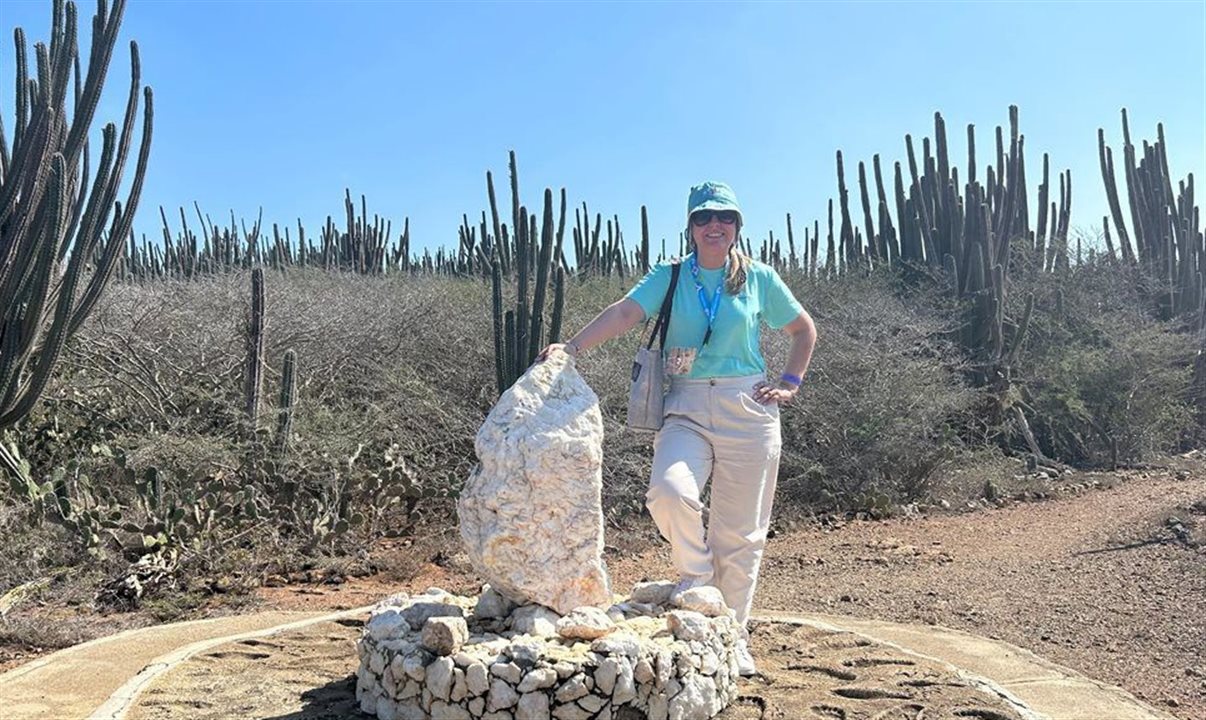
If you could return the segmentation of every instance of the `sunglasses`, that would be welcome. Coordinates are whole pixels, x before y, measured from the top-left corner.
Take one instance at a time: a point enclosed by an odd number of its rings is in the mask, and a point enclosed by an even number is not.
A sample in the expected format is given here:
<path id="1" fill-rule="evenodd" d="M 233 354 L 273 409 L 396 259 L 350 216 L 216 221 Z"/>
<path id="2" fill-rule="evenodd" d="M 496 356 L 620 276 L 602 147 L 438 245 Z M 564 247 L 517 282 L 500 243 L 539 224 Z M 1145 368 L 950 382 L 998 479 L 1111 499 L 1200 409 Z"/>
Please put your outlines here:
<path id="1" fill-rule="evenodd" d="M 739 218 L 739 214 L 736 211 L 726 210 L 715 211 L 711 210 L 702 210 L 692 214 L 691 219 L 692 224 L 697 227 L 703 227 L 709 224 L 715 216 L 722 224 L 731 225 L 736 224 Z"/>

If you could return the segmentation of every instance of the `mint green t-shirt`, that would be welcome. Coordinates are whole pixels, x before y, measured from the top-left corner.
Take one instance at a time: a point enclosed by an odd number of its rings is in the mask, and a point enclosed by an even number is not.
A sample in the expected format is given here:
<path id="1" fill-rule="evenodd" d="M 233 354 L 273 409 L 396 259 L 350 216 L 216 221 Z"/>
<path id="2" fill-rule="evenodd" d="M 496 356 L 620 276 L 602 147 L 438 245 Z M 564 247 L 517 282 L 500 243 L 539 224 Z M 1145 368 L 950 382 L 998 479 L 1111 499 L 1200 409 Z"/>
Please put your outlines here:
<path id="1" fill-rule="evenodd" d="M 790 290 L 772 267 L 757 261 L 750 263 L 745 290 L 732 297 L 723 291 L 724 268 L 699 270 L 699 278 L 710 302 L 718 290 L 722 293 L 708 345 L 701 345 L 707 328 L 707 315 L 698 295 L 689 264 L 692 255 L 682 259 L 665 346 L 668 353 L 672 348 L 691 348 L 697 353 L 690 371 L 684 375 L 691 378 L 736 377 L 765 373 L 766 365 L 760 350 L 759 333 L 762 322 L 775 329 L 782 328 L 800 315 L 803 309 Z M 658 264 L 625 295 L 641 305 L 647 319 L 655 318 L 666 294 L 671 276 L 671 263 L 663 262 Z"/>

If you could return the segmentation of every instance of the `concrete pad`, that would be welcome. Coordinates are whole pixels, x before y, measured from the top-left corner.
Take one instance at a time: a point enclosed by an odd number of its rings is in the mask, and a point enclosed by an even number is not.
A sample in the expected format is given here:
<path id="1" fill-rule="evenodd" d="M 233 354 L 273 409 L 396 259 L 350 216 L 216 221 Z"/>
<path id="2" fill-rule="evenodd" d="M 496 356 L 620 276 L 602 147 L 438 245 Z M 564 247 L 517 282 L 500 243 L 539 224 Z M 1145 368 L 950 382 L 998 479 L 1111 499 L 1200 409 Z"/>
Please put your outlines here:
<path id="1" fill-rule="evenodd" d="M 802 624 L 820 628 L 850 632 L 904 651 L 949 665 L 967 679 L 1012 701 L 1023 716 L 1073 720 L 1177 720 L 1173 716 L 1143 703 L 1121 688 L 1092 680 L 1071 669 L 1044 659 L 1027 650 L 1002 641 L 994 640 L 939 626 L 917 625 L 821 614 L 806 614 L 768 611 L 756 614 L 755 620 Z"/>
<path id="2" fill-rule="evenodd" d="M 1086 678 L 1064 678 L 1056 680 L 1044 680 L 1015 684 L 1010 688 L 1033 707 L 1059 708 L 1059 714 L 1051 716 L 1060 720 L 1146 720 L 1174 717 L 1149 707 L 1121 689 Z"/>
<path id="3" fill-rule="evenodd" d="M 273 628 L 300 620 L 326 617 L 328 613 L 269 612 L 258 614 L 217 618 L 134 629 L 67 648 L 13 669 L 0 676 L 0 707 L 4 707 L 4 720 L 58 720 L 89 717 L 121 687 L 162 656 L 195 643 Z"/>

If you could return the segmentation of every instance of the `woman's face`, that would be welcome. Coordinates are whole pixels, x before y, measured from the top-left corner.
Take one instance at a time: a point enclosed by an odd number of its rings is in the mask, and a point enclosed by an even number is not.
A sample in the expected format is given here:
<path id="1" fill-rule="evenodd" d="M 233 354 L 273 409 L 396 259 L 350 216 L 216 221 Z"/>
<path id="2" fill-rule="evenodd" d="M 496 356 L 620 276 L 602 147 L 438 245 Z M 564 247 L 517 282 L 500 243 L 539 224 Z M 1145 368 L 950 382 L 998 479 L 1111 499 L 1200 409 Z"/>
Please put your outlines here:
<path id="1" fill-rule="evenodd" d="M 709 254 L 726 253 L 735 240 L 738 227 L 738 222 L 724 222 L 724 220 L 735 220 L 735 214 L 729 214 L 726 218 L 723 211 L 719 213 L 708 211 L 702 211 L 692 215 L 691 222 L 692 239 L 701 251 Z M 699 223 L 705 216 L 710 216 L 706 224 L 700 225 Z"/>

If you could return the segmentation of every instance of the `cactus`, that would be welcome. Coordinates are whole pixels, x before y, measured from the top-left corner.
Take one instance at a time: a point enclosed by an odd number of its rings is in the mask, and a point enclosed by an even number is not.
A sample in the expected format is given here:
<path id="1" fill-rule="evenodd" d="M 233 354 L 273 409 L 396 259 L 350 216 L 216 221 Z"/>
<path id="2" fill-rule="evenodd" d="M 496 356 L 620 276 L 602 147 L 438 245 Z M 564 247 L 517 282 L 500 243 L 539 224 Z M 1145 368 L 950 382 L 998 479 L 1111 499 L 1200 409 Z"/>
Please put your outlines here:
<path id="1" fill-rule="evenodd" d="M 278 406 L 277 424 L 273 446 L 273 457 L 278 464 L 284 460 L 287 453 L 292 429 L 294 409 L 296 398 L 296 352 L 292 349 L 288 349 L 284 355 L 281 373 L 281 382 Z"/>
<path id="2" fill-rule="evenodd" d="M 565 269 L 562 245 L 566 214 L 566 194 L 562 189 L 559 221 L 554 225 L 552 190 L 544 191 L 542 221 L 537 231 L 537 220 L 516 197 L 512 198 L 515 233 L 513 252 L 509 255 L 516 279 L 514 309 L 504 310 L 504 283 L 506 279 L 506 227 L 497 224 L 497 202 L 493 192 L 492 176 L 487 172 L 487 185 L 491 208 L 501 239 L 490 244 L 491 307 L 496 381 L 499 394 L 505 392 L 535 359 L 544 345 L 559 340 L 563 314 Z M 547 336 L 545 332 L 545 304 L 550 277 L 554 278 L 554 296 Z M 518 183 L 515 155 L 512 151 L 510 160 L 512 190 L 517 193 Z M 580 248 L 581 234 L 575 229 L 575 247 Z M 484 213 L 481 227 L 485 227 Z"/>
<path id="3" fill-rule="evenodd" d="M 249 434 L 254 435 L 257 429 L 262 383 L 263 356 L 265 344 L 264 334 L 265 316 L 265 294 L 263 270 L 257 267 L 251 273 L 251 304 L 246 329 L 246 355 L 244 369 L 244 408 Z"/>
<path id="4" fill-rule="evenodd" d="M 101 159 L 90 191 L 79 163 L 116 41 L 126 0 L 116 0 L 110 11 L 102 1 L 93 20 L 91 62 L 83 87 L 76 83 L 75 104 L 69 111 L 65 103 L 72 68 L 78 63 L 76 5 L 54 2 L 50 47 L 36 43 L 37 79 L 28 78 L 23 30 L 14 31 L 17 49 L 16 121 L 11 147 L 0 130 L 0 151 L 4 171 L 0 179 L 0 429 L 9 428 L 28 414 L 44 388 L 66 340 L 87 319 L 112 275 L 124 250 L 143 185 L 150 147 L 153 114 L 151 88 L 144 88 L 143 132 L 130 191 L 125 204 L 115 201 L 133 136 L 139 102 L 140 66 L 137 45 L 131 42 L 131 85 L 120 137 L 111 122 L 104 127 Z M 96 262 L 91 276 L 84 282 L 85 265 Z M 16 466 L 4 458 L 4 467 L 16 473 Z"/>

